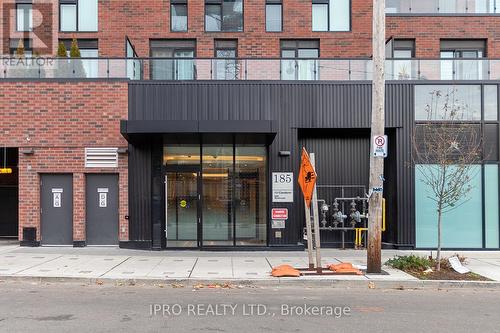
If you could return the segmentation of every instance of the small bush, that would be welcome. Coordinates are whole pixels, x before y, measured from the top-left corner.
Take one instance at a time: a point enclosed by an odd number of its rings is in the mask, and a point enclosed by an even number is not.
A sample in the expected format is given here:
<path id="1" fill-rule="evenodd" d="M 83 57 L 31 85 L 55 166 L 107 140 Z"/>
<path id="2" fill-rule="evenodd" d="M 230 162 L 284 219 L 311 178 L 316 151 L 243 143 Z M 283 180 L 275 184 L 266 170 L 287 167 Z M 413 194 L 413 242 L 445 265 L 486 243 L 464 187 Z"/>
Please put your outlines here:
<path id="1" fill-rule="evenodd" d="M 408 256 L 398 256 L 394 258 L 387 261 L 386 264 L 391 267 L 405 271 L 409 271 L 413 270 L 422 271 L 434 266 L 433 261 L 427 258 L 413 255 Z"/>

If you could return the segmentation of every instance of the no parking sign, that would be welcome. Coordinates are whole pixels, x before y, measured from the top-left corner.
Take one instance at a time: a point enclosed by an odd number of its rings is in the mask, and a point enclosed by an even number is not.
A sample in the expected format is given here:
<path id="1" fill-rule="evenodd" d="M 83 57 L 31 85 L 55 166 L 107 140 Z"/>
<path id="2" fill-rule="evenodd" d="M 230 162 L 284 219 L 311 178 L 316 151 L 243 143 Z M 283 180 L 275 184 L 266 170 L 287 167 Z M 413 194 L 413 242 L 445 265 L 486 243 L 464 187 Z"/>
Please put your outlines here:
<path id="1" fill-rule="evenodd" d="M 378 136 L 374 136 L 373 139 L 373 156 L 376 157 L 382 157 L 384 158 L 388 156 L 388 148 L 387 150 L 388 142 L 388 137 L 385 135 L 380 135 Z"/>

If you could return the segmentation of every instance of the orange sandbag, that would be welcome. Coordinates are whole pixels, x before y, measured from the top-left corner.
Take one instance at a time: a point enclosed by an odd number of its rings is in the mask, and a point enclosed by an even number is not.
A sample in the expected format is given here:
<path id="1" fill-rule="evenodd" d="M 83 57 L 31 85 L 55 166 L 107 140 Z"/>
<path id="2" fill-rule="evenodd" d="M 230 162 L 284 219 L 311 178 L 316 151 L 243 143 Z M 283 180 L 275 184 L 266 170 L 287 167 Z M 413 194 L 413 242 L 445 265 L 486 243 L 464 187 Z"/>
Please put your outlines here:
<path id="1" fill-rule="evenodd" d="M 340 269 L 334 272 L 344 274 L 350 274 L 363 275 L 363 273 L 359 270 L 354 268 L 352 269 Z"/>
<path id="2" fill-rule="evenodd" d="M 342 263 L 338 264 L 333 264 L 329 265 L 329 269 L 332 271 L 335 271 L 343 269 L 354 269 L 353 265 L 350 263 Z"/>
<path id="3" fill-rule="evenodd" d="M 289 265 L 282 265 L 280 266 L 274 267 L 272 271 L 272 276 L 277 277 L 298 277 L 300 276 L 300 272 Z"/>

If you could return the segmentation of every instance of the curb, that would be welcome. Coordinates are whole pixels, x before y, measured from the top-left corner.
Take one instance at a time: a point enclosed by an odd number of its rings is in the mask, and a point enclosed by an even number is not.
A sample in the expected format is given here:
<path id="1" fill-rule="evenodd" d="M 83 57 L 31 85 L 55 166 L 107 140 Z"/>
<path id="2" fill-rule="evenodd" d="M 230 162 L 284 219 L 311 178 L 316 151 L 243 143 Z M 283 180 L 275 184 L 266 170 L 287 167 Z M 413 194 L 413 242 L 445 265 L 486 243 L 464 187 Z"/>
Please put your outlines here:
<path id="1" fill-rule="evenodd" d="M 324 279 L 318 280 L 308 279 L 278 278 L 274 280 L 260 279 L 262 280 L 220 279 L 125 279 L 101 278 L 53 277 L 17 276 L 0 276 L 0 283 L 5 282 L 51 283 L 83 284 L 92 285 L 117 286 L 154 286 L 159 287 L 170 286 L 173 288 L 193 288 L 198 285 L 204 285 L 204 289 L 208 289 L 207 285 L 219 284 L 220 285 L 229 284 L 239 288 L 244 287 L 295 287 L 318 288 L 367 289 L 394 289 L 399 290 L 412 289 L 416 290 L 433 289 L 487 289 L 500 290 L 500 282 L 494 281 L 464 281 L 442 280 L 348 280 L 334 280 Z"/>

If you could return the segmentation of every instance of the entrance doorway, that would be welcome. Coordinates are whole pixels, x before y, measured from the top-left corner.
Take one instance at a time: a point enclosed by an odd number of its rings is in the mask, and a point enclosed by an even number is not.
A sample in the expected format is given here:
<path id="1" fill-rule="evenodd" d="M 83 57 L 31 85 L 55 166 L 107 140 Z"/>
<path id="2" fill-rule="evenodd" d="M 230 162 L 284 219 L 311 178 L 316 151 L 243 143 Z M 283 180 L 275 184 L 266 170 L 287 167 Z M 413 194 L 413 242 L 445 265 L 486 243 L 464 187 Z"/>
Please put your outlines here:
<path id="1" fill-rule="evenodd" d="M 174 171 L 167 171 L 165 178 L 166 208 L 166 226 L 165 230 L 166 244 L 167 248 L 195 248 L 199 247 L 199 230 L 200 220 L 199 213 L 200 203 L 199 186 L 200 173 L 199 169 L 189 168 L 184 168 Z"/>
<path id="2" fill-rule="evenodd" d="M 10 148 L 0 147 L 0 175 L 0 239 L 6 238 L 13 239 L 18 239 L 18 215 L 19 193 L 18 189 L 19 185 L 18 158 L 18 148 Z"/>
<path id="3" fill-rule="evenodd" d="M 267 148 L 263 145 L 223 144 L 207 144 L 198 145 L 174 144 L 164 145 L 165 195 L 165 233 L 162 239 L 166 241 L 166 248 L 186 248 L 239 247 L 267 246 Z"/>

